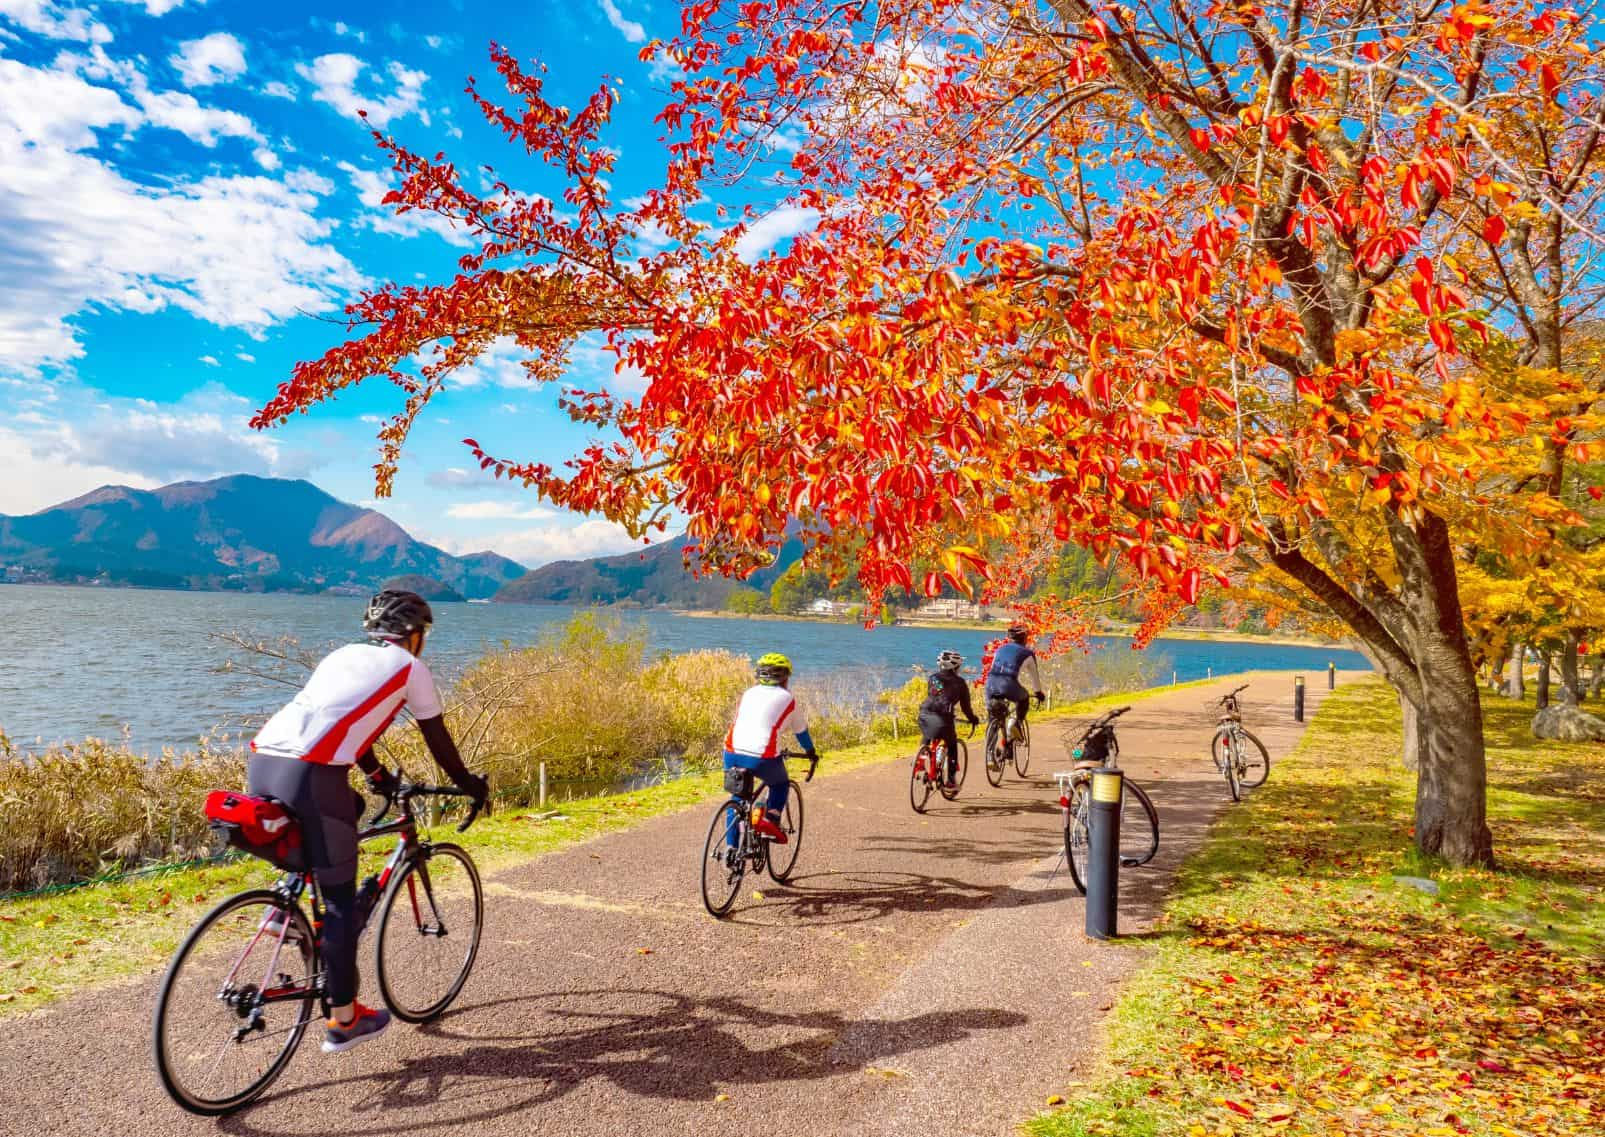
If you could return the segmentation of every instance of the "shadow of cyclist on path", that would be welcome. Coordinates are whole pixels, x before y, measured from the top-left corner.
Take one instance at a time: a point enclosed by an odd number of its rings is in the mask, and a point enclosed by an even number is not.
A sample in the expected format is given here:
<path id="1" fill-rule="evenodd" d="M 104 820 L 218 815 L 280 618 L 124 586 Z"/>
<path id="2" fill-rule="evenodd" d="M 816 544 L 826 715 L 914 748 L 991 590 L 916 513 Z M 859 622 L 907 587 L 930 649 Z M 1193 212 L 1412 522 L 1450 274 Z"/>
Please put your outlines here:
<path id="1" fill-rule="evenodd" d="M 640 1098 L 709 1103 L 726 1087 L 818 1080 L 848 1073 L 903 1054 L 960 1040 L 977 1031 L 1013 1028 L 1028 1021 L 1022 1013 L 983 1008 L 927 1013 L 893 1021 L 858 1020 L 833 1012 L 763 1010 L 733 996 L 701 1000 L 667 991 L 599 989 L 492 1001 L 463 1008 L 425 1030 L 436 1044 L 462 1043 L 462 1049 L 404 1060 L 399 1066 L 336 1081 L 318 1081 L 271 1095 L 251 1111 L 220 1122 L 221 1131 L 243 1137 L 290 1137 L 339 1130 L 374 1135 L 468 1126 L 553 1102 L 599 1078 L 626 1103 Z M 316 1125 L 297 1129 L 252 1119 L 308 1092 L 333 1103 L 350 1100 L 350 1118 L 320 1117 Z M 472 1025 L 505 1023 L 510 1016 L 531 1025 L 528 1031 L 503 1035 L 476 1032 Z M 831 1055 L 834 1046 L 851 1028 L 852 1058 Z M 351 1102 L 352 1089 L 367 1090 Z"/>

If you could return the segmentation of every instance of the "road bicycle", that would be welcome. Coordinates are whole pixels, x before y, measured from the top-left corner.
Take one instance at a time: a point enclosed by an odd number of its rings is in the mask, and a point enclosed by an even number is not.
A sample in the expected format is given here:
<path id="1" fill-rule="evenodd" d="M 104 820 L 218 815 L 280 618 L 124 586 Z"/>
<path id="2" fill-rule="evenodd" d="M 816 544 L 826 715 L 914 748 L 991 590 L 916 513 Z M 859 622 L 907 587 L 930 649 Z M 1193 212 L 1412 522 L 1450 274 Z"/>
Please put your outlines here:
<path id="1" fill-rule="evenodd" d="M 1211 744 L 1211 753 L 1218 772 L 1224 775 L 1233 801 L 1241 801 L 1241 790 L 1257 788 L 1264 783 L 1268 775 L 1270 759 L 1267 749 L 1257 737 L 1243 727 L 1238 695 L 1250 685 L 1243 684 L 1219 699 L 1217 704 L 1222 710 Z"/>
<path id="2" fill-rule="evenodd" d="M 1017 707 L 1012 700 L 1001 698 L 990 698 L 987 703 L 988 716 L 984 747 L 984 765 L 988 782 L 994 787 L 1001 787 L 1006 768 L 1012 762 L 1018 777 L 1024 778 L 1029 767 L 1031 750 L 1029 722 L 1017 716 Z"/>
<path id="3" fill-rule="evenodd" d="M 248 890 L 224 900 L 199 921 L 174 954 L 161 983 L 153 1026 L 154 1057 L 161 1082 L 176 1104 L 193 1113 L 214 1116 L 235 1112 L 261 1095 L 286 1067 L 308 1027 L 329 1013 L 318 937 L 325 912 L 315 874 L 292 870 L 271 887 Z M 402 782 L 358 841 L 366 842 L 394 834 L 400 839 L 381 873 L 363 888 L 377 897 L 376 975 L 384 1003 L 399 1020 L 423 1024 L 440 1016 L 462 991 L 476 957 L 482 931 L 483 895 L 478 871 L 470 855 L 457 844 L 430 841 L 419 836 L 413 800 L 425 797 L 471 796 L 457 788 Z M 477 801 L 457 830 L 467 830 L 484 804 Z M 395 820 L 381 824 L 392 805 L 398 809 Z M 310 897 L 310 917 L 300 901 Z"/>
<path id="4" fill-rule="evenodd" d="M 964 740 L 957 740 L 957 747 L 953 757 L 954 774 L 950 780 L 943 772 L 948 762 L 945 741 L 939 739 L 923 741 L 914 758 L 910 776 L 910 796 L 911 804 L 916 813 L 925 813 L 933 789 L 948 801 L 956 800 L 967 773 L 967 747 Z M 972 724 L 968 737 L 973 738 L 974 728 Z"/>
<path id="5" fill-rule="evenodd" d="M 758 834 L 752 820 L 767 806 L 768 786 L 758 787 L 753 772 L 737 768 L 725 769 L 725 787 L 732 795 L 717 808 L 705 845 L 701 875 L 702 899 L 709 914 L 722 918 L 733 905 L 749 867 L 755 876 L 767 870 L 776 883 L 784 884 L 791 878 L 800 850 L 804 819 L 802 791 L 796 780 L 789 780 L 787 801 L 778 825 L 788 840 L 781 846 Z M 782 760 L 804 759 L 809 756 L 784 751 L 776 757 Z M 818 756 L 811 758 L 805 781 L 811 781 L 818 764 Z"/>
<path id="6" fill-rule="evenodd" d="M 1078 890 L 1085 895 L 1088 880 L 1093 776 L 1099 772 L 1120 772 L 1118 761 L 1119 745 L 1113 722 L 1132 708 L 1128 705 L 1105 713 L 1086 726 L 1071 747 L 1074 769 L 1054 774 L 1059 785 L 1064 839 L 1062 855 Z M 1148 863 L 1157 852 L 1159 837 L 1158 813 L 1145 790 L 1122 772 L 1120 843 L 1121 865 L 1132 868 Z"/>

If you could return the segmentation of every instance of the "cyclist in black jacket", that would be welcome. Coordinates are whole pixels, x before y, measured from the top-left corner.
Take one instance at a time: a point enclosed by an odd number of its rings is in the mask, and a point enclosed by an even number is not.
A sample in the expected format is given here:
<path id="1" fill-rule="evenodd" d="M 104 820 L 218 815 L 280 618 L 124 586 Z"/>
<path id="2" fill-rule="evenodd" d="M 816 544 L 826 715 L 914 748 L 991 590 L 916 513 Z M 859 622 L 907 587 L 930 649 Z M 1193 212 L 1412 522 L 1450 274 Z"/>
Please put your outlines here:
<path id="1" fill-rule="evenodd" d="M 929 743 L 939 739 L 946 744 L 947 768 L 942 774 L 950 786 L 957 771 L 956 710 L 962 709 L 971 727 L 979 722 L 972 707 L 968 683 L 959 675 L 964 659 L 957 651 L 945 650 L 938 655 L 937 668 L 928 678 L 928 695 L 920 707 L 918 719 L 923 741 Z"/>

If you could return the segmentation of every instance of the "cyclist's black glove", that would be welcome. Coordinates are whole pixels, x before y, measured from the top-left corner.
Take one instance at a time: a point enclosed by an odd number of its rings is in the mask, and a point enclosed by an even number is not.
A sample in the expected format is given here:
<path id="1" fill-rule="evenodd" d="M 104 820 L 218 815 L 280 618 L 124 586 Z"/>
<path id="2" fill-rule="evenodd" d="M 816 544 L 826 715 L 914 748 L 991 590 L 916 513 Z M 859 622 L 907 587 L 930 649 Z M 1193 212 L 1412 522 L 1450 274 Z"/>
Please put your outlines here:
<path id="1" fill-rule="evenodd" d="M 388 799 L 394 796 L 400 785 L 400 781 L 394 772 L 380 765 L 376 770 L 367 775 L 367 780 L 373 793 Z"/>
<path id="2" fill-rule="evenodd" d="M 489 785 L 487 779 L 482 776 L 466 771 L 464 776 L 457 781 L 458 788 L 470 794 L 475 804 L 482 807 L 488 800 L 489 794 Z"/>
<path id="3" fill-rule="evenodd" d="M 968 725 L 973 727 L 979 725 L 980 720 L 972 715 L 968 720 Z"/>
<path id="4" fill-rule="evenodd" d="M 1035 693 L 1034 698 L 1035 702 L 1040 706 L 1045 702 L 1046 697 L 1045 692 L 1039 691 Z"/>

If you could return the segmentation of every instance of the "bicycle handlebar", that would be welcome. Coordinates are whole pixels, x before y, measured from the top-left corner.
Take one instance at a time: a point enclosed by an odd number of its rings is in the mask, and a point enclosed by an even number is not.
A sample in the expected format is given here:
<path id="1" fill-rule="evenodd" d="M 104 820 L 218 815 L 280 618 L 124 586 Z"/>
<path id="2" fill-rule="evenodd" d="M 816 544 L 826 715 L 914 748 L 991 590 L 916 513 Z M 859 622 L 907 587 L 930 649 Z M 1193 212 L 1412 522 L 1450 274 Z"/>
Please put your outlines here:
<path id="1" fill-rule="evenodd" d="M 818 753 L 811 754 L 789 751 L 783 751 L 776 755 L 777 759 L 782 761 L 808 759 L 810 763 L 809 769 L 805 777 L 805 782 L 811 782 L 820 760 Z"/>
<path id="2" fill-rule="evenodd" d="M 417 796 L 439 796 L 472 797 L 470 792 L 454 786 L 449 787 L 403 781 L 398 784 L 394 793 L 385 797 L 385 806 L 369 825 L 376 827 L 397 803 L 401 803 L 403 815 L 410 815 L 410 800 Z M 456 828 L 459 833 L 466 831 L 482 812 L 488 808 L 489 802 L 488 798 L 475 800 L 467 817 Z"/>
<path id="3" fill-rule="evenodd" d="M 1217 703 L 1224 704 L 1235 699 L 1238 694 L 1249 687 L 1250 683 L 1244 683 L 1226 694 L 1219 699 Z"/>

